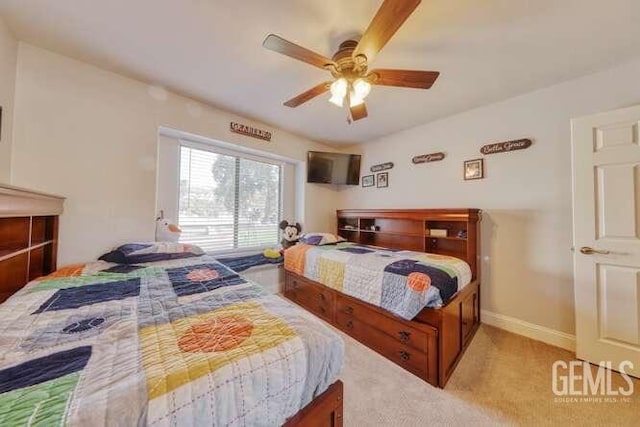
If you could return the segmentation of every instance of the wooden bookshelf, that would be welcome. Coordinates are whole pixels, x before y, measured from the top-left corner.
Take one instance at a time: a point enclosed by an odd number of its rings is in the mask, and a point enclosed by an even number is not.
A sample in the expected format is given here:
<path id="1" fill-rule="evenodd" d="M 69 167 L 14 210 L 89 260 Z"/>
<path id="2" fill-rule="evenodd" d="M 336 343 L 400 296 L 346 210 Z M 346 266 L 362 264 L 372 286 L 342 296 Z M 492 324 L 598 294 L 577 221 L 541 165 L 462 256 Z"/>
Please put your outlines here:
<path id="1" fill-rule="evenodd" d="M 337 230 L 339 235 L 350 241 L 368 245 L 453 256 L 464 260 L 470 265 L 475 279 L 478 265 L 477 254 L 477 246 L 479 239 L 479 233 L 480 209 L 409 209 L 405 210 L 389 209 L 375 210 L 363 209 L 337 210 Z M 433 229 L 442 229 L 447 230 L 447 236 L 434 236 L 429 233 Z M 459 232 L 465 232 L 464 237 L 459 236 Z"/>
<path id="2" fill-rule="evenodd" d="M 58 236 L 58 217 L 62 212 L 63 198 L 10 186 L 0 184 L 0 302 L 4 301 L 30 281 L 39 277 L 55 271 L 56 267 Z"/>

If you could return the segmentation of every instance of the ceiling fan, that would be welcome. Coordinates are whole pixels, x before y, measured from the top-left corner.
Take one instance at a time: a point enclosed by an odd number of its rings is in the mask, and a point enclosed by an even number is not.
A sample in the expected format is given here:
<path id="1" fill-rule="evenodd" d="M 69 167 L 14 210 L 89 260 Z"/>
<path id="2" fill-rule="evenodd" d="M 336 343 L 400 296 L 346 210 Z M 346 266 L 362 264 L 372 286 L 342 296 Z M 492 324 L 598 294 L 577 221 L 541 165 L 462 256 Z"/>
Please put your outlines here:
<path id="1" fill-rule="evenodd" d="M 333 81 L 326 81 L 299 95 L 285 102 L 285 106 L 294 108 L 328 91 L 332 92 L 330 102 L 340 107 L 348 106 L 347 120 L 349 124 L 368 116 L 364 100 L 371 90 L 371 85 L 378 85 L 425 89 L 429 89 L 438 77 L 440 72 L 390 69 L 378 69 L 368 70 L 369 64 L 421 2 L 421 0 L 385 0 L 359 41 L 347 40 L 341 43 L 338 50 L 331 59 L 286 40 L 275 34 L 268 35 L 262 44 L 265 48 L 329 71 L 333 77 Z"/>

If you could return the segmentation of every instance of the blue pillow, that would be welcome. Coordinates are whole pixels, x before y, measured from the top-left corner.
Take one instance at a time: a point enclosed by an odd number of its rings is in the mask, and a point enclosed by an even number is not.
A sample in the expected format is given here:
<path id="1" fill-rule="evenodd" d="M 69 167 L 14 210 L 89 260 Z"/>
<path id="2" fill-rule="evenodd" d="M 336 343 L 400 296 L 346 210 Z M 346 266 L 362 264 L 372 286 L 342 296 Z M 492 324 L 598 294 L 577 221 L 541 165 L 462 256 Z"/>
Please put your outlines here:
<path id="1" fill-rule="evenodd" d="M 169 242 L 152 242 L 150 243 L 131 243 L 122 245 L 103 255 L 98 259 L 107 262 L 122 264 L 130 264 L 152 262 L 200 256 L 205 252 L 199 247 L 195 245 Z"/>
<path id="2" fill-rule="evenodd" d="M 305 233 L 299 238 L 299 242 L 305 244 L 318 246 L 334 244 L 345 241 L 347 240 L 343 238 L 330 233 Z"/>

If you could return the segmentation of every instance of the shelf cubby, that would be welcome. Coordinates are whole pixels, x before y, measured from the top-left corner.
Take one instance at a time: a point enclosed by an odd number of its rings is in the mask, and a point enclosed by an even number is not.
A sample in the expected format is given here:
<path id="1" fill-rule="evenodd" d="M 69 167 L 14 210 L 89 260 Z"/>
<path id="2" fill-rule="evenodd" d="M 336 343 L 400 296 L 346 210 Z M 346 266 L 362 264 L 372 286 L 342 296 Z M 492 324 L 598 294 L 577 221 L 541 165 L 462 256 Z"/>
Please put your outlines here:
<path id="1" fill-rule="evenodd" d="M 56 267 L 57 224 L 58 216 L 23 216 L 21 217 L 12 217 L 0 218 L 0 301 L 1 303 L 31 280 L 54 271 Z"/>
<path id="2" fill-rule="evenodd" d="M 63 210 L 64 197 L 58 196 L 4 184 L 0 184 L 0 304 L 32 280 L 55 271 L 56 267 L 58 236 L 58 219 Z"/>

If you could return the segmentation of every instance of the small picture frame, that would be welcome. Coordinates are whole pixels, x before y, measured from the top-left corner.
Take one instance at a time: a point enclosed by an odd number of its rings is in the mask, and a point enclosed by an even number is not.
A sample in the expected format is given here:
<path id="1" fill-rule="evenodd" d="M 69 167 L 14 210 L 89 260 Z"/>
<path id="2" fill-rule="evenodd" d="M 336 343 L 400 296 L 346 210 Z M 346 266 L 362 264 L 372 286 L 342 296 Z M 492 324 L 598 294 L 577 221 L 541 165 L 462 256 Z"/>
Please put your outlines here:
<path id="1" fill-rule="evenodd" d="M 362 187 L 373 187 L 375 184 L 375 177 L 372 173 L 372 175 L 368 175 L 362 176 Z"/>
<path id="2" fill-rule="evenodd" d="M 377 188 L 384 188 L 388 187 L 388 172 L 382 172 L 384 173 L 379 173 L 378 172 L 376 182 L 377 180 Z"/>
<path id="3" fill-rule="evenodd" d="M 475 180 L 484 178 L 484 161 L 481 157 L 480 159 L 476 159 L 464 161 L 464 180 Z"/>

